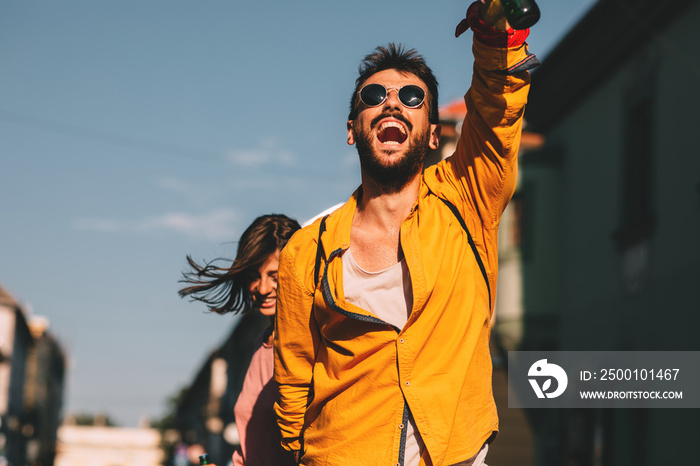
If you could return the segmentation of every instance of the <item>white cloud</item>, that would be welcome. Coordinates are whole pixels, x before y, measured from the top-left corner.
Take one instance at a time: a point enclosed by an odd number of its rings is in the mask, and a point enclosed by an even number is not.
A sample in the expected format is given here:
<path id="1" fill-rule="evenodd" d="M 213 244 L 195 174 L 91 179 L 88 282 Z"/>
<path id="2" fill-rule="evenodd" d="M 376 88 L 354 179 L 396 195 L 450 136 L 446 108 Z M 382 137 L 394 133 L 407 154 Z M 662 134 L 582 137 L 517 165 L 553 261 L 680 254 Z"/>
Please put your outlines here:
<path id="1" fill-rule="evenodd" d="M 297 158 L 292 152 L 279 146 L 278 142 L 274 138 L 263 140 L 259 147 L 234 151 L 227 156 L 227 159 L 235 165 L 240 167 L 251 168 L 256 168 L 273 165 L 286 166 L 293 166 L 297 164 Z"/>
<path id="2" fill-rule="evenodd" d="M 74 229 L 85 231 L 94 231 L 112 233 L 149 233 L 161 231 L 169 231 L 209 240 L 222 241 L 231 240 L 240 230 L 238 222 L 240 218 L 238 213 L 230 209 L 219 209 L 199 215 L 175 212 L 157 216 L 153 216 L 134 221 L 122 221 L 111 219 L 78 219 L 73 222 Z"/>

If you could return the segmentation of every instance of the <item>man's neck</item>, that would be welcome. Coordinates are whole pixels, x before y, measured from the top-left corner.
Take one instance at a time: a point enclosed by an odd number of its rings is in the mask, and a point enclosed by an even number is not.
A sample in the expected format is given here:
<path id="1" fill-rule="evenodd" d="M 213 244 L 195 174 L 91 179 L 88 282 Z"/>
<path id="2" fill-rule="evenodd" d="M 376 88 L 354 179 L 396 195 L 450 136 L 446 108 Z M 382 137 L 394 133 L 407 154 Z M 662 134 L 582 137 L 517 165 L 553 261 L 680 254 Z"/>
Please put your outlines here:
<path id="1" fill-rule="evenodd" d="M 402 222 L 410 213 L 418 197 L 420 185 L 421 175 L 419 174 L 397 192 L 385 192 L 377 184 L 363 176 L 362 187 L 362 193 L 351 225 L 351 246 L 353 250 L 353 256 L 360 267 L 369 271 L 382 270 L 400 261 L 402 257 L 402 252 L 400 246 L 400 230 Z"/>
<path id="2" fill-rule="evenodd" d="M 384 190 L 373 181 L 363 177 L 362 186 L 362 194 L 359 200 L 356 216 L 359 215 L 363 222 L 373 223 L 379 226 L 399 226 L 402 222 L 409 214 L 416 201 L 419 191 L 421 178 L 419 174 L 406 184 L 401 190 L 397 191 L 388 192 Z"/>

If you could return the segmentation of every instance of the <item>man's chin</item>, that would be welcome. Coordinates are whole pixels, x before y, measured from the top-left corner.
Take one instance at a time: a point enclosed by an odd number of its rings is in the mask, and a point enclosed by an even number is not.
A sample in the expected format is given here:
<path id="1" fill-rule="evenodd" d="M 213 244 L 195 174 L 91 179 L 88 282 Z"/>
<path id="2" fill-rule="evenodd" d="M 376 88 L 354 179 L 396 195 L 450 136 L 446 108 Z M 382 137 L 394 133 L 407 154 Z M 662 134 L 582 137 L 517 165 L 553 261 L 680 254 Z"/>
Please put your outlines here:
<path id="1" fill-rule="evenodd" d="M 396 149 L 392 151 L 385 151 L 379 156 L 375 155 L 376 164 L 384 169 L 390 169 L 398 167 L 405 163 L 406 155 L 404 152 Z"/>
<path id="2" fill-rule="evenodd" d="M 379 143 L 374 146 L 373 155 L 374 159 L 388 167 L 399 165 L 404 162 L 407 157 L 411 157 L 415 154 L 412 153 L 412 147 L 410 144 L 406 143 L 399 145 L 388 145 Z"/>
<path id="3" fill-rule="evenodd" d="M 388 193 L 398 192 L 402 189 L 421 172 L 420 167 L 418 169 L 412 168 L 402 159 L 391 163 L 381 163 L 377 161 L 369 166 L 363 165 L 363 172 L 379 187 L 381 191 Z"/>
<path id="4" fill-rule="evenodd" d="M 422 149 L 427 148 L 427 139 L 395 146 L 378 143 L 366 134 L 360 134 L 356 141 L 362 171 L 373 180 L 380 189 L 385 192 L 398 192 L 421 172 L 425 155 L 427 151 Z"/>

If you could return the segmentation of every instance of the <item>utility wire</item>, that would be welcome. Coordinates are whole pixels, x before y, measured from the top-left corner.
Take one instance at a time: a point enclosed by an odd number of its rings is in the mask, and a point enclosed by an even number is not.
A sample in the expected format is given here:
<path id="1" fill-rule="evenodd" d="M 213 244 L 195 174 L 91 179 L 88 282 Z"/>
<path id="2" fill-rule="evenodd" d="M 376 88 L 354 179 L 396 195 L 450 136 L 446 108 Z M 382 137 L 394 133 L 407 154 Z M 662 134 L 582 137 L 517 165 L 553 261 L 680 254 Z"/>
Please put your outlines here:
<path id="1" fill-rule="evenodd" d="M 217 152 L 191 148 L 134 137 L 70 124 L 0 109 L 0 120 L 30 128 L 53 132 L 137 150 L 160 154 L 160 155 L 173 156 L 197 162 L 222 163 L 225 159 L 225 155 Z M 326 176 L 330 176 L 337 173 L 329 169 L 321 169 L 315 166 L 304 165 L 302 171 L 306 174 L 312 174 Z"/>
<path id="2" fill-rule="evenodd" d="M 205 150 L 189 148 L 172 144 L 157 142 L 125 135 L 78 126 L 0 109 L 0 120 L 14 124 L 41 130 L 54 132 L 133 149 L 193 160 L 200 162 L 205 161 L 213 162 L 223 160 L 223 154 Z"/>

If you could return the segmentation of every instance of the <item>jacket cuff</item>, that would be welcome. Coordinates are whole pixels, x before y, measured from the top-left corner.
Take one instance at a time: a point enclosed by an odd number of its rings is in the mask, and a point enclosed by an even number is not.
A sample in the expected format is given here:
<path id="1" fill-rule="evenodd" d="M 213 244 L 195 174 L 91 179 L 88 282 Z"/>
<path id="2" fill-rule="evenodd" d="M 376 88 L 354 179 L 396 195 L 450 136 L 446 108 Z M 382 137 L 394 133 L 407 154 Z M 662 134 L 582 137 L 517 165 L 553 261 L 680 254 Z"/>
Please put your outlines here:
<path id="1" fill-rule="evenodd" d="M 473 41 L 473 50 L 475 65 L 484 70 L 498 72 L 504 74 L 511 75 L 535 68 L 541 64 L 536 56 L 528 51 L 528 47 L 526 43 L 519 45 L 521 46 L 510 48 L 497 48 L 486 45 L 478 41 Z"/>
<path id="2" fill-rule="evenodd" d="M 467 21 L 469 26 L 474 32 L 474 38 L 491 47 L 504 48 L 518 47 L 524 44 L 529 34 L 529 28 L 524 30 L 516 30 L 512 28 L 502 31 L 494 28 L 482 20 L 480 12 L 481 2 L 477 1 L 471 4 L 467 12 Z"/>

